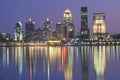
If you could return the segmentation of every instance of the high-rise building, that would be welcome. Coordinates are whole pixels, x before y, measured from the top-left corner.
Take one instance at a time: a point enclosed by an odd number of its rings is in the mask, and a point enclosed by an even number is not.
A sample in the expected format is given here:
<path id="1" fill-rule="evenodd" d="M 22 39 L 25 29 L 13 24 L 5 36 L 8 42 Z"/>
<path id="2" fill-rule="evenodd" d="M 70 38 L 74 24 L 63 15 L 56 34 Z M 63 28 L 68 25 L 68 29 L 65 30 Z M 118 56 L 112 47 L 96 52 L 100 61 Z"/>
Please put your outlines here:
<path id="1" fill-rule="evenodd" d="M 62 25 L 62 32 L 61 30 L 62 33 L 61 40 L 66 41 L 67 41 L 68 37 L 68 35 L 67 26 L 65 22 L 63 22 Z"/>
<path id="2" fill-rule="evenodd" d="M 74 24 L 72 22 L 72 15 L 71 11 L 67 8 L 64 12 L 63 17 L 62 30 L 62 40 L 65 40 L 66 41 L 74 37 Z"/>
<path id="3" fill-rule="evenodd" d="M 72 39 L 74 36 L 74 24 L 72 23 L 66 23 L 68 36 L 68 39 Z"/>
<path id="4" fill-rule="evenodd" d="M 67 8 L 64 12 L 63 19 L 64 22 L 71 22 L 72 24 L 72 15 L 71 11 Z"/>
<path id="5" fill-rule="evenodd" d="M 60 40 L 61 40 L 62 36 L 62 22 L 58 22 L 56 23 L 56 27 L 57 39 Z"/>
<path id="6" fill-rule="evenodd" d="M 51 30 L 52 26 L 52 21 L 48 18 L 44 21 L 43 22 L 43 28 L 49 30 Z"/>
<path id="7" fill-rule="evenodd" d="M 17 22 L 14 30 L 14 41 L 23 41 L 24 36 L 23 31 L 22 23 L 21 22 Z"/>
<path id="8" fill-rule="evenodd" d="M 52 22 L 48 17 L 47 20 L 43 21 L 43 39 L 46 40 L 50 40 L 52 36 Z"/>
<path id="9" fill-rule="evenodd" d="M 81 26 L 80 33 L 80 37 L 82 40 L 87 39 L 89 38 L 89 34 L 88 23 L 88 12 L 87 7 L 81 7 Z"/>
<path id="10" fill-rule="evenodd" d="M 93 20 L 93 38 L 94 40 L 105 39 L 106 37 L 106 26 L 105 17 L 105 13 L 94 13 Z"/>
<path id="11" fill-rule="evenodd" d="M 34 40 L 35 28 L 35 22 L 31 20 L 31 18 L 29 18 L 29 19 L 26 23 L 25 26 L 26 30 L 25 33 L 26 31 L 25 41 L 29 42 Z"/>

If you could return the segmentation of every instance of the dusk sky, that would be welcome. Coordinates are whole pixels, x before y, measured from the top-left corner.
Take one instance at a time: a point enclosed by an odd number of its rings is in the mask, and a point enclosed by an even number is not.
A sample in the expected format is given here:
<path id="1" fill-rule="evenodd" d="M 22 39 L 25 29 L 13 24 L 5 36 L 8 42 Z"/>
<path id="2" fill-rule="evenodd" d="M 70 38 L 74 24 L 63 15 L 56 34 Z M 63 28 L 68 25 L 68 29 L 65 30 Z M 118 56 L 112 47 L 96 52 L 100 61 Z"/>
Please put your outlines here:
<path id="1" fill-rule="evenodd" d="M 80 13 L 80 9 L 83 5 L 84 6 L 88 7 L 89 25 L 88 23 L 90 31 L 92 37 L 92 27 L 93 17 L 93 13 L 106 13 L 107 33 L 108 32 L 112 34 L 115 33 L 120 33 L 120 8 L 120 0 L 1 0 L 0 5 L 0 33 L 6 32 L 4 33 L 11 33 L 9 34 L 13 35 L 14 28 L 17 21 L 23 22 L 22 23 L 25 30 L 25 22 L 30 18 L 32 18 L 33 21 L 35 21 L 36 25 L 35 27 L 38 28 L 42 28 L 42 23 L 44 19 L 45 21 L 48 16 L 53 23 L 53 29 L 55 29 L 55 25 L 57 21 L 62 21 L 63 17 L 64 10 L 67 8 L 68 8 L 71 10 L 73 17 L 73 22 L 75 26 L 76 31 L 78 32 L 80 29 L 81 20 Z"/>

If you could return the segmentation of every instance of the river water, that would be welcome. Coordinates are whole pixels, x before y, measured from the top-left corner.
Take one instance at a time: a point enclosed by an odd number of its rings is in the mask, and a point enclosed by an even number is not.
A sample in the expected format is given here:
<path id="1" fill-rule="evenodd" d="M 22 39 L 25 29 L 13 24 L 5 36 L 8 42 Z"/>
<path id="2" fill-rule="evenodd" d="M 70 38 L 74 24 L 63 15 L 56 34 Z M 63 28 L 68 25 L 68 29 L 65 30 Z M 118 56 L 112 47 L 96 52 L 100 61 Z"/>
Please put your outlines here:
<path id="1" fill-rule="evenodd" d="M 0 47 L 0 80 L 120 80 L 120 46 L 67 46 L 49 47 L 44 46 L 40 47 L 36 46 L 33 47 L 29 46 L 26 47 L 24 46 L 20 47 Z"/>

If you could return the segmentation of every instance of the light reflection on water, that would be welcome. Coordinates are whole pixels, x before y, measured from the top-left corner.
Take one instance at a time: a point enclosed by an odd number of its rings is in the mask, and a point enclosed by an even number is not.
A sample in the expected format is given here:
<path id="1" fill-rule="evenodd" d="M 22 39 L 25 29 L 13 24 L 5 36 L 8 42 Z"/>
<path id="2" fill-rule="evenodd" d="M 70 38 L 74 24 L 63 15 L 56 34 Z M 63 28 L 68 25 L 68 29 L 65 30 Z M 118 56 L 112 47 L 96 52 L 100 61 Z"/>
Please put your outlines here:
<path id="1" fill-rule="evenodd" d="M 119 70 L 120 64 L 120 46 L 72 46 L 52 47 L 26 47 L 22 46 L 24 47 L 0 47 L 0 71 L 1 69 L 0 76 L 0 80 L 6 80 L 10 79 L 13 80 L 17 79 L 18 80 L 107 80 L 118 79 L 120 78 L 119 73 L 120 75 L 120 68 Z M 110 73 L 115 70 L 117 72 Z"/>

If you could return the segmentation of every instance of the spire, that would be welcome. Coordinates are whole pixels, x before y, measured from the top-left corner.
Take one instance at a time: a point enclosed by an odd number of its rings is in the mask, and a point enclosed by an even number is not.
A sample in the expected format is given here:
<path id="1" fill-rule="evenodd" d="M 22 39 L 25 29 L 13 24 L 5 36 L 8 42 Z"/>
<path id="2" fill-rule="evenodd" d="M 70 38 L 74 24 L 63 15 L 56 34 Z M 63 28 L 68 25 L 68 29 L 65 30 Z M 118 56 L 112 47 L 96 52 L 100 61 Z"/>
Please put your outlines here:
<path id="1" fill-rule="evenodd" d="M 48 19 L 47 17 L 47 21 L 50 21 L 49 17 Z"/>
<path id="2" fill-rule="evenodd" d="M 32 21 L 31 17 L 30 19 L 29 17 L 29 21 Z"/>

